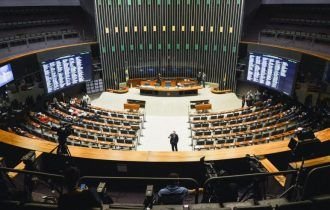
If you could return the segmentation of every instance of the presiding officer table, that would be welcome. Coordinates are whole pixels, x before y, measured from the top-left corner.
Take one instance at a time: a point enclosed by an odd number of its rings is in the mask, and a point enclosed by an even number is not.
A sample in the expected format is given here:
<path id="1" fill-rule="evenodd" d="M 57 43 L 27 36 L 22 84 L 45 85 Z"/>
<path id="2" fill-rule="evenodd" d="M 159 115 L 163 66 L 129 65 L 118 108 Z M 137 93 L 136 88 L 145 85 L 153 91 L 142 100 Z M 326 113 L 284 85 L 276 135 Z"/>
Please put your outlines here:
<path id="1" fill-rule="evenodd" d="M 182 87 L 166 87 L 148 86 L 141 86 L 137 89 L 140 89 L 140 94 L 143 95 L 163 96 L 180 96 L 193 95 L 197 95 L 198 93 L 198 89 L 199 89 L 203 88 L 200 86 Z"/>

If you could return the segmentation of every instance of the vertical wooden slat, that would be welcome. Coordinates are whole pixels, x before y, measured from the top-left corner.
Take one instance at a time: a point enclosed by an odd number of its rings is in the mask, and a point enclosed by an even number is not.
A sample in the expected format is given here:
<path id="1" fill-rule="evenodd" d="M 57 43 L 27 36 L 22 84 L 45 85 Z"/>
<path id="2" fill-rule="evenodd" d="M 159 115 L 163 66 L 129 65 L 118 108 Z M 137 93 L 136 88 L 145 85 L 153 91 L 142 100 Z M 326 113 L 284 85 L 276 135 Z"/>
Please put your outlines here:
<path id="1" fill-rule="evenodd" d="M 119 89 L 119 83 L 125 81 L 125 69 L 129 69 L 129 78 L 140 77 L 155 77 L 158 72 L 162 73 L 164 77 L 169 76 L 196 76 L 198 71 L 204 71 L 207 75 L 207 80 L 211 82 L 220 83 L 220 88 L 228 88 L 234 90 L 236 85 L 235 77 L 238 49 L 241 29 L 244 0 L 237 3 L 237 0 L 200 0 L 200 5 L 197 0 L 181 0 L 179 5 L 176 0 L 170 0 L 170 6 L 167 0 L 160 0 L 160 6 L 157 0 L 132 0 L 130 6 L 127 0 L 95 0 L 95 9 L 98 41 L 100 45 L 100 55 L 103 68 L 103 77 L 105 88 Z M 167 68 L 178 70 L 174 74 L 161 70 Z M 147 73 L 150 67 L 156 70 L 151 74 Z M 105 34 L 105 27 L 109 27 L 109 34 Z M 185 69 L 192 69 L 192 75 L 188 73 Z M 143 31 L 143 26 L 147 26 L 147 32 Z M 166 26 L 166 32 L 162 31 L 162 26 Z M 119 28 L 119 32 L 115 34 L 115 27 Z M 229 33 L 229 27 L 233 27 L 233 32 Z M 139 32 L 133 32 L 136 25 Z M 193 24 L 195 32 L 190 32 Z M 214 32 L 209 32 L 212 25 Z M 194 50 L 197 43 L 199 50 Z M 156 26 L 156 32 L 153 31 L 153 26 Z M 172 31 L 172 26 L 175 26 L 175 32 Z M 182 33 L 181 26 L 186 28 Z M 161 50 L 158 49 L 158 44 L 161 44 Z M 189 50 L 186 49 L 186 44 L 189 44 Z M 125 25 L 129 31 L 125 33 Z M 144 48 L 140 51 L 140 43 Z M 148 49 L 150 43 L 153 49 Z M 201 26 L 205 27 L 201 33 Z M 114 45 L 115 52 L 111 51 Z M 223 32 L 218 31 L 223 27 Z M 170 43 L 171 49 L 167 50 Z M 217 50 L 213 50 L 216 44 Z M 222 83 L 226 78 L 226 84 Z M 236 47 L 235 53 L 232 48 Z M 179 49 L 176 48 L 179 43 Z M 133 44 L 133 50 L 130 49 Z M 223 51 L 226 46 L 226 52 Z"/>

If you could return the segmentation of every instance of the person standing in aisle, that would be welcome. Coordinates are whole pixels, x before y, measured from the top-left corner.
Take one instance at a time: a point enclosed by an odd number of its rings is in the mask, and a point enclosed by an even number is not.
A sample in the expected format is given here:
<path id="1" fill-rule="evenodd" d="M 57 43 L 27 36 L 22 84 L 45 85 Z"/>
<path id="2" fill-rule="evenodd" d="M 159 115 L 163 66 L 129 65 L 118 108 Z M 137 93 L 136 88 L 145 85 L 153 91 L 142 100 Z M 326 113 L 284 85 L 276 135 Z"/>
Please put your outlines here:
<path id="1" fill-rule="evenodd" d="M 242 98 L 242 108 L 244 108 L 245 104 L 246 99 L 245 101 L 245 95 L 243 95 Z"/>
<path id="2" fill-rule="evenodd" d="M 169 136 L 168 138 L 170 138 L 170 142 L 172 149 L 172 151 L 178 151 L 177 144 L 179 140 L 179 138 L 175 131 L 173 131 Z"/>
<path id="3" fill-rule="evenodd" d="M 202 77 L 202 82 L 203 88 L 205 88 L 206 76 L 205 72 L 203 72 Z"/>

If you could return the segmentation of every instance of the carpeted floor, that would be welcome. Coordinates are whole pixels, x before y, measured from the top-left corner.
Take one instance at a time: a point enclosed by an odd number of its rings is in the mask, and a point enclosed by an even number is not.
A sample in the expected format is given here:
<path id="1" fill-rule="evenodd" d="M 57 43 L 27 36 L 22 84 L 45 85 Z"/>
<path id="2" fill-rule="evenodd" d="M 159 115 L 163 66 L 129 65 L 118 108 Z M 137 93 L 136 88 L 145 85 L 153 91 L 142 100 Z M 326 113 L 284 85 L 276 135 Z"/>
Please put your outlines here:
<path id="1" fill-rule="evenodd" d="M 196 96 L 174 97 L 140 96 L 138 88 L 131 88 L 127 94 L 117 94 L 106 92 L 92 97 L 92 105 L 115 110 L 123 110 L 123 105 L 127 99 L 146 100 L 146 105 L 145 112 L 147 121 L 140 141 L 141 145 L 138 146 L 137 150 L 144 151 L 171 151 L 168 136 L 174 130 L 178 133 L 179 137 L 178 149 L 182 151 L 192 151 L 188 117 L 189 112 L 194 112 L 194 110 L 190 110 L 190 101 L 197 100 L 209 99 L 212 106 L 212 111 L 221 111 L 239 108 L 241 105 L 241 101 L 234 93 L 222 94 L 218 95 L 210 92 L 210 88 L 209 87 L 199 90 L 199 94 Z"/>

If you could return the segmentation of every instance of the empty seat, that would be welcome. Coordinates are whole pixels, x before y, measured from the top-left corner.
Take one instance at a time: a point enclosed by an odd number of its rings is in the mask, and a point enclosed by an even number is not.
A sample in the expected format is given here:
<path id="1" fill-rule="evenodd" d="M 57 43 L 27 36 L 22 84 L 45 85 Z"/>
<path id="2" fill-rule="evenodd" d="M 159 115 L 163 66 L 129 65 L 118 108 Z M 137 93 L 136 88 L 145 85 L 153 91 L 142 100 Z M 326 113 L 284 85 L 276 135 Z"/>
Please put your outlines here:
<path id="1" fill-rule="evenodd" d="M 118 133 L 118 130 L 114 129 L 110 129 L 111 133 Z"/>
<path id="2" fill-rule="evenodd" d="M 136 131 L 134 130 L 130 131 L 128 131 L 128 134 L 132 135 L 136 135 Z"/>
<path id="3" fill-rule="evenodd" d="M 117 143 L 125 143 L 125 140 L 123 139 L 117 139 Z"/>
<path id="4" fill-rule="evenodd" d="M 231 112 L 229 115 L 228 113 L 226 117 L 228 118 L 229 117 L 233 117 L 233 114 Z"/>
<path id="5" fill-rule="evenodd" d="M 114 139 L 110 137 L 106 137 L 105 141 L 106 140 L 108 142 L 114 142 Z"/>
<path id="6" fill-rule="evenodd" d="M 193 117 L 193 121 L 198 121 L 202 118 L 199 117 Z"/>
<path id="7" fill-rule="evenodd" d="M 83 138 L 87 138 L 87 134 L 82 134 L 81 132 L 80 137 Z"/>
<path id="8" fill-rule="evenodd" d="M 249 136 L 246 136 L 245 140 L 247 141 L 251 141 L 253 137 L 252 135 L 247 135 Z"/>
<path id="9" fill-rule="evenodd" d="M 98 136 L 97 139 L 100 141 L 105 141 L 106 139 L 106 138 L 102 136 Z"/>
<path id="10" fill-rule="evenodd" d="M 244 127 L 241 127 L 241 132 L 243 132 L 247 131 L 247 127 L 246 126 L 242 126 Z"/>
<path id="11" fill-rule="evenodd" d="M 86 128 L 89 129 L 93 130 L 95 128 L 91 125 L 86 125 Z"/>
<path id="12" fill-rule="evenodd" d="M 123 134 L 128 134 L 128 131 L 124 130 L 121 130 L 120 133 Z"/>
<path id="13" fill-rule="evenodd" d="M 220 119 L 224 118 L 224 115 L 218 115 L 218 119 Z"/>
<path id="14" fill-rule="evenodd" d="M 204 123 L 200 126 L 203 127 L 209 127 L 209 124 L 208 123 Z"/>
<path id="15" fill-rule="evenodd" d="M 195 132 L 195 136 L 203 136 L 204 132 L 198 131 L 200 132 Z"/>
<path id="16" fill-rule="evenodd" d="M 207 116 L 202 116 L 201 119 L 202 120 L 206 121 L 207 120 Z"/>
<path id="17" fill-rule="evenodd" d="M 230 133 L 230 130 L 228 129 L 224 130 L 222 130 L 223 135 L 224 134 L 226 134 Z"/>
<path id="18" fill-rule="evenodd" d="M 233 134 L 234 133 L 236 133 L 240 132 L 240 128 L 236 128 L 232 129 Z"/>
<path id="19" fill-rule="evenodd" d="M 261 124 L 257 124 L 256 126 L 257 130 L 258 128 L 262 128 L 264 126 Z"/>
<path id="20" fill-rule="evenodd" d="M 107 127 L 102 127 L 103 132 L 110 132 L 110 129 Z"/>
<path id="21" fill-rule="evenodd" d="M 211 135 L 211 131 L 206 131 L 205 130 L 204 135 L 208 136 L 206 135 Z"/>
<path id="22" fill-rule="evenodd" d="M 216 135 L 222 134 L 222 130 L 215 130 L 214 133 Z"/>
<path id="23" fill-rule="evenodd" d="M 212 123 L 212 126 L 215 127 L 220 126 L 220 123 L 218 122 L 214 123 Z"/>
<path id="24" fill-rule="evenodd" d="M 198 128 L 202 127 L 202 124 L 194 124 L 194 128 Z"/>
<path id="25" fill-rule="evenodd" d="M 263 133 L 262 135 L 262 139 L 263 138 L 269 137 L 269 133 Z"/>
<path id="26" fill-rule="evenodd" d="M 233 120 L 228 123 L 230 124 L 233 125 L 231 124 L 236 124 L 238 122 L 235 120 Z"/>

